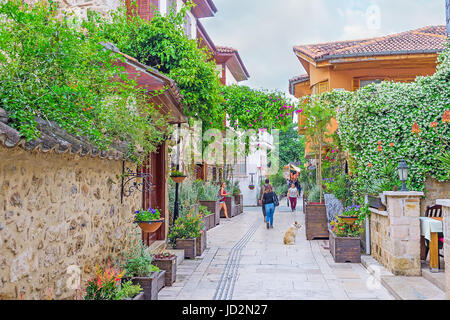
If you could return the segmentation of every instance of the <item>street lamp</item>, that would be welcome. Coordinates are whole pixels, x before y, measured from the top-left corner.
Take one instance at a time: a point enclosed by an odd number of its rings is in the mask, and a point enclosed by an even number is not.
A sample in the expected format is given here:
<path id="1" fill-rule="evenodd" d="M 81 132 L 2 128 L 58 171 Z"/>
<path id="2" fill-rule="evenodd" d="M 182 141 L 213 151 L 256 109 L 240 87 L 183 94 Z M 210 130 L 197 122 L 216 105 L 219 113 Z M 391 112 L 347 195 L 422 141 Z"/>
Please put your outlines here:
<path id="1" fill-rule="evenodd" d="M 409 191 L 406 187 L 406 183 L 405 183 L 408 177 L 409 169 L 408 165 L 407 164 L 404 159 L 402 159 L 397 169 L 399 174 L 399 177 L 402 182 L 402 186 L 401 191 Z"/>

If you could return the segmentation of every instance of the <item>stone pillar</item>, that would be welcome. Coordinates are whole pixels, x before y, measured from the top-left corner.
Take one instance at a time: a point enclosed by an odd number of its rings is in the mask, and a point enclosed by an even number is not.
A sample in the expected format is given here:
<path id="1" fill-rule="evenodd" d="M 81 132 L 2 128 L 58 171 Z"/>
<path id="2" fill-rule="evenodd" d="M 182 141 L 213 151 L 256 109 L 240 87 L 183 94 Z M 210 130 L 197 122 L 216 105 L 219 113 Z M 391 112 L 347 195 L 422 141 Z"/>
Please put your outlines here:
<path id="1" fill-rule="evenodd" d="M 444 253 L 445 265 L 446 293 L 447 299 L 450 299 L 450 199 L 446 199 L 442 200 L 436 200 L 436 204 L 443 206 L 443 222 L 444 244 Z"/>
<path id="2" fill-rule="evenodd" d="M 420 245 L 420 199 L 424 196 L 424 192 L 383 192 L 386 198 L 387 210 L 390 225 L 388 235 L 391 245 L 391 252 L 390 271 L 396 275 L 417 276 L 421 276 Z"/>

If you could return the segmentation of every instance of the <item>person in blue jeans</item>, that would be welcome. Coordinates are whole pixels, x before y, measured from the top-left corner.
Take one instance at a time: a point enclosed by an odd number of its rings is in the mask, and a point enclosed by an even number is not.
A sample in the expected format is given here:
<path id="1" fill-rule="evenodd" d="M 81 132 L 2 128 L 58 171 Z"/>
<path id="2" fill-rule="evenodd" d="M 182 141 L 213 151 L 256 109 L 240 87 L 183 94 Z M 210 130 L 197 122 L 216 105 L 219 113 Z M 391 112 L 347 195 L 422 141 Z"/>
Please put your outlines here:
<path id="1" fill-rule="evenodd" d="M 264 190 L 263 201 L 263 205 L 265 206 L 266 216 L 266 221 L 267 229 L 272 228 L 273 228 L 273 219 L 275 210 L 275 206 L 274 201 L 273 199 L 275 195 L 274 193 L 271 185 L 266 185 Z"/>

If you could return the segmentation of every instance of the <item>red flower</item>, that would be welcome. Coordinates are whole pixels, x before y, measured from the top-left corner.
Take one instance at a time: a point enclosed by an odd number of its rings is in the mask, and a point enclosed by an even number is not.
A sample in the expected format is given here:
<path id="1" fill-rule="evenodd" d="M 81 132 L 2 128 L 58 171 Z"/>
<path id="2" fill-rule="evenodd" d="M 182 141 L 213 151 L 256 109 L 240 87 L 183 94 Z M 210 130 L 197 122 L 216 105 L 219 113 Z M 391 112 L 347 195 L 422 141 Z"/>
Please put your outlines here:
<path id="1" fill-rule="evenodd" d="M 383 143 L 380 141 L 378 141 L 378 145 L 381 145 Z"/>
<path id="2" fill-rule="evenodd" d="M 381 145 L 380 144 L 377 148 L 378 151 L 381 152 L 383 150 Z"/>
<path id="3" fill-rule="evenodd" d="M 368 165 L 369 168 L 372 168 L 373 166 L 372 162 L 371 164 L 370 162 Z"/>
<path id="4" fill-rule="evenodd" d="M 389 145 L 390 147 L 394 147 L 394 143 L 390 143 Z"/>
<path id="5" fill-rule="evenodd" d="M 412 133 L 413 133 L 417 134 L 421 132 L 421 130 L 418 124 L 416 123 L 414 123 L 412 127 Z"/>
<path id="6" fill-rule="evenodd" d="M 430 125 L 431 128 L 436 128 L 438 125 L 438 123 L 436 122 L 431 122 Z"/>
<path id="7" fill-rule="evenodd" d="M 450 123 L 450 110 L 448 110 L 444 112 L 442 122 L 445 123 Z"/>

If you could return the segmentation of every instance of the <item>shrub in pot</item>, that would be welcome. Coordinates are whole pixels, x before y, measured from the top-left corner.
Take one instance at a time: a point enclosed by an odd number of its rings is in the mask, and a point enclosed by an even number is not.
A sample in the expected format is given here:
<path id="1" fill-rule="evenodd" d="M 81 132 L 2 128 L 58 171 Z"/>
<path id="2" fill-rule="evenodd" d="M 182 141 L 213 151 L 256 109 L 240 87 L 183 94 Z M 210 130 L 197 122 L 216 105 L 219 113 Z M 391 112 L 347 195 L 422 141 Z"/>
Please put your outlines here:
<path id="1" fill-rule="evenodd" d="M 135 284 L 140 284 L 144 291 L 144 300 L 157 300 L 158 296 L 158 289 L 157 282 L 160 269 L 152 263 L 153 256 L 146 246 L 142 242 L 139 232 L 136 232 L 128 247 L 128 252 L 125 253 L 125 262 L 123 263 L 123 267 L 126 273 L 125 274 L 126 280 L 131 280 Z"/>
<path id="2" fill-rule="evenodd" d="M 220 187 L 212 183 L 206 182 L 200 189 L 199 187 L 198 198 L 200 205 L 207 207 L 209 211 L 215 214 L 215 221 L 211 227 L 217 226 L 220 222 L 220 212 L 218 199 L 218 195 Z"/>
<path id="3" fill-rule="evenodd" d="M 200 214 L 194 214 L 193 209 L 189 212 L 183 211 L 180 217 L 176 220 L 168 236 L 169 240 L 174 244 L 177 249 L 184 249 L 185 254 L 185 258 L 194 259 L 197 254 L 196 249 L 196 243 L 198 238 L 200 238 L 200 231 L 204 229 L 204 223 Z"/>
<path id="4" fill-rule="evenodd" d="M 181 183 L 186 177 L 187 176 L 183 173 L 177 170 L 173 170 L 170 176 L 172 180 L 176 183 Z"/>
<path id="5" fill-rule="evenodd" d="M 348 262 L 353 263 L 361 263 L 361 234 L 364 230 L 365 220 L 370 213 L 368 209 L 368 205 L 363 206 L 357 205 L 351 205 L 353 206 L 346 207 L 342 215 L 338 217 L 330 223 L 331 227 L 330 234 L 330 251 L 336 263 L 344 263 Z"/>
<path id="6" fill-rule="evenodd" d="M 320 203 L 320 190 L 318 186 L 316 186 L 311 189 L 308 199 L 308 201 L 305 205 L 304 211 L 305 213 L 305 232 L 307 240 L 320 239 L 326 239 L 329 237 L 328 224 L 328 220 L 325 203 Z"/>
<path id="7" fill-rule="evenodd" d="M 88 280 L 86 290 L 85 300 L 124 300 L 122 299 L 141 300 L 143 297 L 143 290 L 139 285 L 135 285 L 130 281 L 120 282 L 126 272 L 111 268 L 108 261 L 108 267 L 104 270 L 98 266 L 97 267 L 94 277 Z"/>

